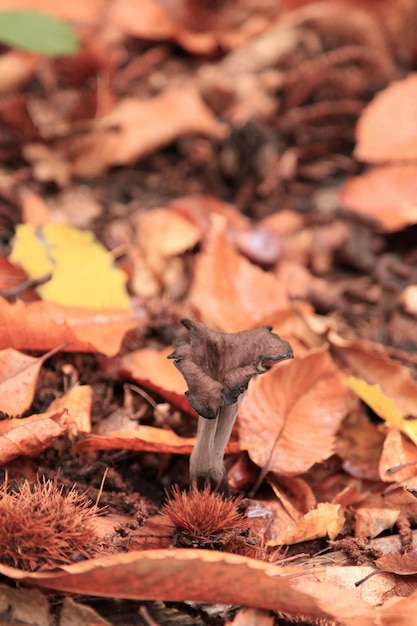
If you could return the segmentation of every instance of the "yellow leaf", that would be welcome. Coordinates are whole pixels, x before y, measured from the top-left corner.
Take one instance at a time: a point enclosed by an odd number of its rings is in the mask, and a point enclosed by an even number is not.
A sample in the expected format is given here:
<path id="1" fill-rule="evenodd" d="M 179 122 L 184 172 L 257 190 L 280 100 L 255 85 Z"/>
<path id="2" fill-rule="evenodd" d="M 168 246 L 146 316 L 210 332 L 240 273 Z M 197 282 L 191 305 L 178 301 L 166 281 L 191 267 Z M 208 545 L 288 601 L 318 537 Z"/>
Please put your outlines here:
<path id="1" fill-rule="evenodd" d="M 361 379 L 351 376 L 346 381 L 349 388 L 357 394 L 379 417 L 383 419 L 391 426 L 395 427 L 408 436 L 417 446 L 417 421 L 410 421 L 405 419 L 398 410 L 394 400 L 386 395 L 378 384 L 372 385 Z"/>
<path id="2" fill-rule="evenodd" d="M 268 542 L 267 546 L 275 546 L 287 544 L 290 545 L 327 536 L 333 541 L 342 530 L 345 523 L 345 517 L 341 505 L 337 505 L 329 503 L 319 503 L 316 509 L 311 510 L 302 518 L 286 529 L 273 539 Z"/>
<path id="3" fill-rule="evenodd" d="M 97 308 L 118 308 L 125 309 L 129 307 L 129 298 L 126 288 L 126 277 L 123 271 L 115 267 L 111 255 L 102 244 L 97 241 L 93 233 L 89 231 L 81 231 L 65 224 L 50 224 L 39 227 L 27 224 L 19 224 L 17 228 L 10 259 L 14 263 L 20 265 L 31 278 L 39 278 L 51 272 L 53 278 L 36 289 L 44 300 L 67 306 Z"/>

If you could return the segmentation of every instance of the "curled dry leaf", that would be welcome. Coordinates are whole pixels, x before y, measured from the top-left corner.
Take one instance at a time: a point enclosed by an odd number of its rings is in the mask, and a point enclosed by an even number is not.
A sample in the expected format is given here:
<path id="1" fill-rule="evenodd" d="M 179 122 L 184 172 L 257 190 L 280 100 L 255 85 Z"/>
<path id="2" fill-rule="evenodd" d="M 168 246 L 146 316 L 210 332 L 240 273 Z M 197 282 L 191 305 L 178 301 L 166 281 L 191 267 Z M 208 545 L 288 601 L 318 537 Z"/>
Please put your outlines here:
<path id="1" fill-rule="evenodd" d="M 289 545 L 328 536 L 333 541 L 344 527 L 345 521 L 345 517 L 341 506 L 337 504 L 325 503 L 319 503 L 316 509 L 309 512 L 301 519 L 268 542 L 268 546 Z"/>
<path id="2" fill-rule="evenodd" d="M 50 303 L 42 302 L 26 302 L 18 301 L 12 304 L 0 297 L 0 348 L 7 348 L 12 347 L 19 350 L 47 351 L 65 343 L 65 350 L 87 352 L 99 352 L 111 356 L 118 352 L 123 338 L 127 331 L 137 326 L 140 320 L 135 319 L 136 313 L 132 310 L 112 310 L 102 311 L 64 307 Z"/>
<path id="3" fill-rule="evenodd" d="M 359 592 L 351 589 L 341 589 L 330 583 L 325 585 L 296 577 L 303 571 L 300 567 L 288 565 L 281 567 L 242 556 L 197 549 L 167 550 L 161 549 L 118 554 L 61 567 L 58 571 L 29 574 L 11 567 L 0 566 L 0 573 L 17 580 L 50 589 L 104 597 L 142 600 L 189 601 L 242 605 L 317 618 L 335 619 L 347 626 L 374 626 L 374 609 L 360 599 Z"/>
<path id="4" fill-rule="evenodd" d="M 11 416 L 16 416 L 22 414 L 25 410 L 29 408 L 33 400 L 36 384 L 40 369 L 45 360 L 50 357 L 54 350 L 38 358 L 29 356 L 12 348 L 7 348 L 0 351 L 0 411 Z"/>
<path id="5" fill-rule="evenodd" d="M 356 133 L 357 143 L 355 154 L 358 159 L 374 163 L 380 163 L 388 161 L 403 161 L 409 159 L 417 159 L 417 73 L 411 73 L 405 78 L 392 83 L 377 95 L 363 111 L 358 123 Z"/>
<path id="6" fill-rule="evenodd" d="M 173 347 L 159 351 L 149 348 L 140 349 L 124 355 L 120 360 L 120 370 L 121 374 L 126 375 L 145 387 L 160 394 L 165 399 L 174 405 L 187 413 L 196 415 L 190 404 L 184 394 L 187 390 L 187 386 L 181 374 L 172 365 L 168 360 L 169 355 L 172 353 Z"/>
<path id="7" fill-rule="evenodd" d="M 60 436 L 67 432 L 67 415 L 65 409 L 61 409 L 49 411 L 43 414 L 33 415 L 26 418 L 6 420 L 0 422 L 0 464 L 3 465 L 20 456 L 36 457 L 48 447 Z"/>
<path id="8" fill-rule="evenodd" d="M 342 422 L 352 405 L 353 397 L 344 382 L 344 378 L 332 360 L 327 349 L 316 349 L 282 367 L 278 366 L 251 382 L 238 414 L 239 437 L 241 448 L 247 450 L 251 458 L 257 465 L 279 473 L 291 475 L 304 473 L 314 464 L 331 456 L 335 448 L 335 436 Z"/>
<path id="9" fill-rule="evenodd" d="M 195 274 L 190 296 L 191 303 L 200 313 L 202 321 L 210 327 L 226 332 L 236 332 L 259 325 L 270 319 L 281 309 L 286 308 L 289 304 L 287 294 L 281 292 L 279 283 L 273 276 L 254 265 L 236 251 L 227 235 L 225 219 L 213 214 L 212 225 L 205 248 L 197 259 Z"/>
<path id="10" fill-rule="evenodd" d="M 74 176 L 93 177 L 104 173 L 109 166 L 130 164 L 144 156 L 184 135 L 195 133 L 221 138 L 227 135 L 227 127 L 217 120 L 211 111 L 204 103 L 197 89 L 190 84 L 172 87 L 160 95 L 148 100 L 129 98 L 120 101 L 110 113 L 97 120 L 91 133 L 84 136 L 71 138 L 63 147 L 64 155 L 71 154 L 71 169 Z"/>
<path id="11" fill-rule="evenodd" d="M 74 449 L 76 452 L 88 450 L 112 450 L 119 449 L 168 454 L 182 454 L 186 455 L 190 454 L 195 443 L 195 438 L 187 438 L 181 437 L 172 431 L 143 425 L 139 425 L 136 431 L 116 431 L 107 436 L 91 435 L 75 444 Z M 236 443 L 233 451 L 237 451 Z"/>
<path id="12" fill-rule="evenodd" d="M 359 176 L 348 179 L 341 189 L 340 194 L 340 200 L 349 210 L 376 221 L 377 229 L 382 232 L 390 232 L 400 230 L 409 225 L 417 223 L 417 164 L 400 164 L 389 166 L 378 166 Z"/>
<path id="13" fill-rule="evenodd" d="M 378 567 L 382 570 L 391 572 L 400 575 L 417 575 L 417 548 L 403 554 L 401 553 L 389 553 L 378 558 L 375 562 Z"/>

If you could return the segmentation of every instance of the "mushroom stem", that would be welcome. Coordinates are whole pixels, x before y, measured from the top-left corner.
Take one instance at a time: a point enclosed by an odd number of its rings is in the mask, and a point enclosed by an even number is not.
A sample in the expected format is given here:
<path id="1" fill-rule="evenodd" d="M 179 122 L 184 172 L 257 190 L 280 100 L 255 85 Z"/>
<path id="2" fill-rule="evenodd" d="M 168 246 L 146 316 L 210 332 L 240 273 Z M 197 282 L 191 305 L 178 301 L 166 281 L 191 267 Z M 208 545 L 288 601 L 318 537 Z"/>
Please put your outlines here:
<path id="1" fill-rule="evenodd" d="M 207 484 L 227 495 L 229 490 L 224 462 L 224 458 L 225 450 L 231 434 L 236 418 L 239 406 L 243 398 L 243 392 L 234 403 L 229 405 L 223 405 L 220 409 L 216 418 L 210 420 L 199 415 L 196 443 L 191 454 L 190 461 L 190 477 L 191 481 L 196 483 L 199 488 L 203 488 Z"/>

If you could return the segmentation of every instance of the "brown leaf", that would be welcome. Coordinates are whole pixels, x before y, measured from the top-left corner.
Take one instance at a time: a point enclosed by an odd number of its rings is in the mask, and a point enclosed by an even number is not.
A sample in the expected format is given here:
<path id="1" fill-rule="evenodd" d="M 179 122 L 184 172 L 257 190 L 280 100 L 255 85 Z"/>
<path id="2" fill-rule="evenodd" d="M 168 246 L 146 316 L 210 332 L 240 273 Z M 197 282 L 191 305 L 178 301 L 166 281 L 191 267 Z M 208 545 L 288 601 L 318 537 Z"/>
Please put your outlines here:
<path id="1" fill-rule="evenodd" d="M 389 232 L 400 230 L 409 225 L 417 223 L 417 164 L 404 164 L 402 165 L 382 166 L 374 167 L 360 176 L 349 178 L 340 190 L 340 199 L 343 205 L 352 211 L 375 220 L 377 229 L 381 232 Z"/>
<path id="2" fill-rule="evenodd" d="M 356 132 L 357 144 L 354 155 L 360 160 L 376 163 L 398 160 L 417 159 L 417 73 L 411 73 L 406 78 L 393 82 L 376 96 L 364 110 L 358 123 Z"/>
<path id="3" fill-rule="evenodd" d="M 126 375 L 145 387 L 160 394 L 166 400 L 187 413 L 196 416 L 196 413 L 185 396 L 187 386 L 184 379 L 178 370 L 173 366 L 172 362 L 167 359 L 174 349 L 170 347 L 160 351 L 149 348 L 140 349 L 129 353 L 123 356 L 120 360 L 120 370 L 121 374 Z"/>
<path id="4" fill-rule="evenodd" d="M 58 571 L 29 574 L 11 567 L 0 566 L 0 572 L 10 578 L 55 590 L 105 597 L 141 600 L 190 601 L 242 605 L 317 618 L 337 619 L 346 626 L 375 626 L 373 607 L 361 601 L 359 594 L 351 589 L 339 589 L 331 583 L 324 585 L 306 580 L 292 578 L 289 574 L 302 571 L 293 566 L 281 567 L 245 557 L 212 551 L 195 549 L 169 550 L 160 549 L 119 554 L 62 567 Z"/>
<path id="5" fill-rule="evenodd" d="M 76 385 L 63 396 L 54 400 L 48 407 L 49 411 L 54 410 L 65 409 L 67 416 L 67 423 L 73 437 L 81 433 L 89 433 L 91 430 L 91 411 L 93 388 L 88 385 Z"/>
<path id="6" fill-rule="evenodd" d="M 54 351 L 49 352 L 41 357 L 32 357 L 22 353 L 12 348 L 8 348 L 0 351 L 0 411 L 10 416 L 21 415 L 25 410 L 29 408 L 33 400 L 38 376 L 43 363 Z"/>
<path id="7" fill-rule="evenodd" d="M 101 352 L 110 356 L 117 353 L 123 338 L 126 332 L 138 325 L 134 310 L 109 310 L 103 311 L 65 307 L 45 302 L 27 302 L 17 301 L 13 305 L 0 297 L 0 348 L 7 348 L 11 347 L 20 350 L 46 351 L 66 343 L 65 349 L 70 351 Z"/>
<path id="8" fill-rule="evenodd" d="M 107 436 L 92 435 L 76 443 L 74 447 L 75 452 L 90 450 L 110 450 L 119 449 L 172 454 L 190 454 L 195 442 L 195 438 L 186 438 L 178 436 L 172 431 L 143 425 L 139 425 L 136 431 L 116 431 Z M 236 444 L 233 451 L 237 451 Z"/>
<path id="9" fill-rule="evenodd" d="M 314 464 L 331 456 L 335 448 L 335 435 L 352 404 L 352 396 L 345 386 L 343 376 L 333 362 L 326 349 L 317 349 L 297 358 L 282 368 L 278 366 L 251 382 L 238 415 L 239 437 L 241 448 L 248 450 L 251 459 L 260 467 L 267 465 L 269 470 L 285 474 L 300 474 L 305 472 Z"/>
<path id="10" fill-rule="evenodd" d="M 289 545 L 328 536 L 333 541 L 342 530 L 345 523 L 345 517 L 341 506 L 329 503 L 319 503 L 316 509 L 311 510 L 301 519 L 268 542 L 269 546 Z"/>
<path id="11" fill-rule="evenodd" d="M 0 464 L 4 465 L 19 456 L 23 456 L 36 457 L 48 447 L 60 436 L 67 432 L 66 413 L 65 409 L 51 410 L 43 414 L 33 415 L 26 418 L 6 420 L 0 422 Z"/>
<path id="12" fill-rule="evenodd" d="M 417 611 L 417 590 L 408 597 L 403 598 L 381 609 L 379 618 L 381 626 L 411 626 L 415 620 L 415 618 Z"/>
<path id="13" fill-rule="evenodd" d="M 266 323 L 281 309 L 289 305 L 287 294 L 281 292 L 279 282 L 270 274 L 253 265 L 235 250 L 226 233 L 224 219 L 213 215 L 212 226 L 205 249 L 198 257 L 190 298 L 191 304 L 199 311 L 202 321 L 208 326 L 224 332 L 235 332 Z"/>
<path id="14" fill-rule="evenodd" d="M 379 464 L 380 480 L 388 482 L 403 482 L 413 478 L 417 475 L 417 446 L 407 438 L 403 436 L 400 431 L 395 428 L 391 428 L 385 438 Z"/>
<path id="15" fill-rule="evenodd" d="M 148 100 L 129 98 L 120 101 L 110 113 L 98 119 L 91 133 L 85 136 L 72 138 L 63 147 L 64 155 L 71 154 L 71 169 L 74 176 L 93 177 L 104 173 L 109 166 L 129 164 L 184 135 L 195 133 L 222 138 L 227 134 L 227 128 L 217 120 L 209 108 L 205 105 L 196 88 L 190 85 L 183 85 L 170 88 L 162 94 Z"/>
<path id="16" fill-rule="evenodd" d="M 375 561 L 376 565 L 381 569 L 393 573 L 401 575 L 413 575 L 417 574 L 417 548 L 405 553 L 406 554 L 396 553 L 390 553 L 382 556 Z"/>
<path id="17" fill-rule="evenodd" d="M 354 376 L 361 378 L 370 384 L 378 384 L 386 395 L 395 400 L 396 405 L 401 414 L 405 416 L 417 416 L 417 385 L 407 368 L 385 355 L 380 348 L 364 341 L 358 342 L 340 342 L 335 338 L 338 345 L 334 348 L 339 356 Z"/>

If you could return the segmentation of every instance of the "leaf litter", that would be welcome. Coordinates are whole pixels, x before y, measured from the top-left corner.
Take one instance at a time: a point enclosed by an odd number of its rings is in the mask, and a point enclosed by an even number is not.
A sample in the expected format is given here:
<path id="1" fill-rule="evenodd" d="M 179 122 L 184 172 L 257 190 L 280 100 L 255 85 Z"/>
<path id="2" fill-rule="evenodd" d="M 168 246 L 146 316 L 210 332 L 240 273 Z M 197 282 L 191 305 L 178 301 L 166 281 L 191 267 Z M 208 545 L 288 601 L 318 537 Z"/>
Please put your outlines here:
<path id="1" fill-rule="evenodd" d="M 89 610 L 85 623 L 117 623 L 130 624 L 170 624 L 176 611 L 183 624 L 278 624 L 285 620 L 383 626 L 411 623 L 417 603 L 414 579 L 417 517 L 416 394 L 416 283 L 415 131 L 416 11 L 413 3 L 360 3 L 353 0 L 211 3 L 116 0 L 59 6 L 46 0 L 21 1 L 17 8 L 42 11 L 75 27 L 81 48 L 73 55 L 48 59 L 10 49 L 1 50 L 0 155 L 0 346 L 2 354 L 0 444 L 3 506 L 10 494 L 31 499 L 36 484 L 56 485 L 58 493 L 85 494 L 104 509 L 92 528 L 91 545 L 107 545 L 104 556 L 68 547 L 66 564 L 12 562 L 0 557 L 0 572 L 8 579 L 57 592 L 56 600 L 45 606 L 42 619 L 64 624 L 67 612 Z M 267 325 L 291 346 L 295 359 L 276 365 L 250 382 L 226 447 L 225 465 L 234 523 L 205 538 L 186 537 L 186 547 L 177 548 L 175 526 L 161 513 L 177 496 L 181 515 L 204 511 L 200 525 L 222 495 L 190 485 L 188 461 L 196 443 L 197 415 L 184 394 L 188 387 L 167 356 L 189 339 L 182 318 L 204 325 L 225 339 L 224 351 L 237 333 Z M 100 247 L 102 264 L 89 283 L 82 272 L 92 264 L 93 242 Z M 222 387 L 222 402 L 228 407 L 220 364 L 210 364 L 211 388 Z M 40 232 L 48 265 L 32 270 Z M 10 253 L 22 232 L 31 233 L 32 243 Z M 71 608 L 60 598 L 63 591 L 73 595 Z M 65 248 L 72 236 L 75 248 Z"/>

